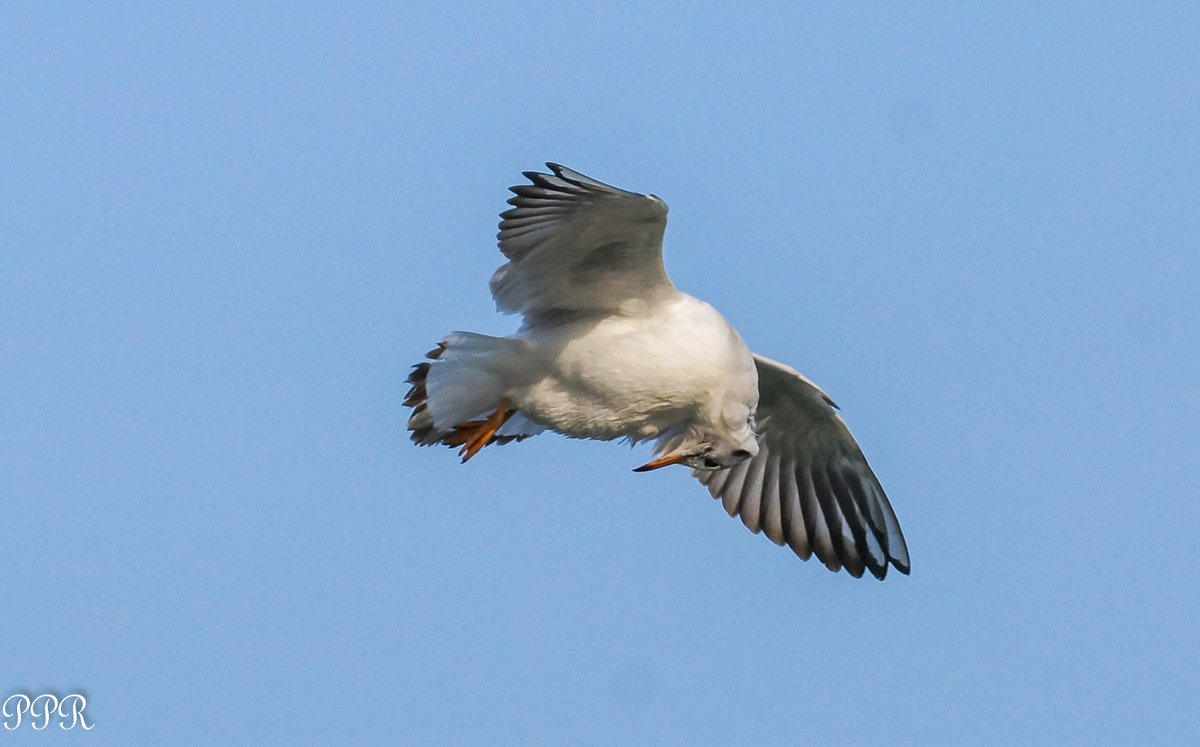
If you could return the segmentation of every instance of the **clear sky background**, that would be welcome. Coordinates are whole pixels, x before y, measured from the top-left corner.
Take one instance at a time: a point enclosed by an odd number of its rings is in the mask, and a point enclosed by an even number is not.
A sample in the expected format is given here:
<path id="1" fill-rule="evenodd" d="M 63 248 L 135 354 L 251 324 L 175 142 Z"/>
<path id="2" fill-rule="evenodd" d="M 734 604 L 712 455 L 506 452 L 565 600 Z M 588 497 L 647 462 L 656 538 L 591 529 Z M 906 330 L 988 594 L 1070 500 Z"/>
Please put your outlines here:
<path id="1" fill-rule="evenodd" d="M 1200 733 L 1200 592 L 1194 568 L 1200 524 L 1200 11 L 1194 3 L 834 4 L 480 2 L 376 5 L 4 3 L 0 23 L 0 689 L 88 695 L 89 744 L 320 742 L 459 744 L 1192 743 Z M 801 369 L 834 396 L 892 499 L 910 545 L 913 575 L 859 580 L 804 562 L 729 518 L 683 467 L 635 475 L 648 450 L 543 436 L 459 463 L 452 452 L 409 444 L 401 401 L 409 366 L 451 329 L 509 334 L 519 320 L 497 315 L 485 283 L 501 261 L 493 239 L 509 186 L 548 159 L 669 202 L 666 263 L 675 285 L 721 308 L 754 349 Z M 31 744 L 78 741 L 78 733 L 21 730 Z"/>

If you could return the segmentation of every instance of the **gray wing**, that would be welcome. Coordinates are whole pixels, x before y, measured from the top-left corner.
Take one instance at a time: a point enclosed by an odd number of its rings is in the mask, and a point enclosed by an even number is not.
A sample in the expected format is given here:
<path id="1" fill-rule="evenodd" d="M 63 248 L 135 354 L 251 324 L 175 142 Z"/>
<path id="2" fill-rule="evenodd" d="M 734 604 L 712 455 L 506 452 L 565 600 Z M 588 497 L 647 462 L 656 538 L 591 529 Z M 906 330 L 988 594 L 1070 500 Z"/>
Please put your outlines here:
<path id="1" fill-rule="evenodd" d="M 786 544 L 803 560 L 814 554 L 832 571 L 844 568 L 856 578 L 866 570 L 883 580 L 890 564 L 906 575 L 910 569 L 908 553 L 898 521 L 881 486 L 843 420 L 834 412 L 835 404 L 822 390 L 792 368 L 754 354 L 759 377 L 760 401 L 756 412 L 759 454 L 728 469 L 713 471 L 692 471 L 732 516 L 739 514 L 744 524 L 755 533 L 762 531 L 776 544 Z"/>
<path id="2" fill-rule="evenodd" d="M 617 310 L 623 302 L 675 292 L 663 268 L 662 243 L 668 209 L 660 198 L 620 190 L 553 163 L 546 164 L 553 173 L 524 172 L 531 183 L 510 188 L 516 195 L 507 201 L 514 207 L 500 214 L 499 250 L 509 259 L 491 278 L 491 291 L 501 312 L 530 315 L 561 312 L 600 312 Z"/>

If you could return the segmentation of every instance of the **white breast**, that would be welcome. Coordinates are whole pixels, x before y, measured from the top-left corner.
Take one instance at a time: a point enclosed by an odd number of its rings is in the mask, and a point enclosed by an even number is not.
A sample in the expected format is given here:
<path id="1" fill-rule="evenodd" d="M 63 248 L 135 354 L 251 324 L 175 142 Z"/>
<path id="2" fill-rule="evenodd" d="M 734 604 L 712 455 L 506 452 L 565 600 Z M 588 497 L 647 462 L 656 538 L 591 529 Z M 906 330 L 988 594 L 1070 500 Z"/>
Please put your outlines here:
<path id="1" fill-rule="evenodd" d="M 572 437 L 603 439 L 627 437 L 637 440 L 652 437 L 680 422 L 714 418 L 730 396 L 750 402 L 758 400 L 751 354 L 730 324 L 710 305 L 680 293 L 676 299 L 649 308 L 640 314 L 603 317 L 561 325 L 527 328 L 521 335 L 532 343 L 536 355 L 544 358 L 544 376 L 514 395 L 514 402 L 529 419 Z"/>

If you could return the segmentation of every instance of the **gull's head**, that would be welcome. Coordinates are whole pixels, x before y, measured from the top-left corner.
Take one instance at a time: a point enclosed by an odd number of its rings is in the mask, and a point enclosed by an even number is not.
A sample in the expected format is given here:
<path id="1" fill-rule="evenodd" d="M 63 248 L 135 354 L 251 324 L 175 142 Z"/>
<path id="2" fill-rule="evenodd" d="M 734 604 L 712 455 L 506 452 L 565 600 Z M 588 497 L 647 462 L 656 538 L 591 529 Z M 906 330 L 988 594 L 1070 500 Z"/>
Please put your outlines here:
<path id="1" fill-rule="evenodd" d="M 756 431 L 756 412 L 759 398 L 756 369 L 751 358 L 745 376 L 734 377 L 736 385 L 717 391 L 707 405 L 699 408 L 695 417 L 659 434 L 655 450 L 659 457 L 633 471 L 639 472 L 648 471 L 673 464 L 683 464 L 697 470 L 709 471 L 729 468 L 758 454 L 759 448 Z"/>
<path id="2" fill-rule="evenodd" d="M 759 448 L 757 441 L 752 439 L 748 441 L 728 442 L 711 447 L 706 451 L 693 458 L 685 460 L 682 462 L 696 470 L 716 470 L 730 468 L 747 459 L 752 458 L 757 455 Z"/>
<path id="3" fill-rule="evenodd" d="M 674 464 L 683 464 L 694 469 L 708 471 L 728 468 L 757 455 L 759 448 L 753 429 L 753 418 L 751 417 L 734 429 L 692 426 L 682 433 L 670 434 L 660 439 L 656 451 L 662 455 L 633 471 L 639 472 L 649 471 Z"/>

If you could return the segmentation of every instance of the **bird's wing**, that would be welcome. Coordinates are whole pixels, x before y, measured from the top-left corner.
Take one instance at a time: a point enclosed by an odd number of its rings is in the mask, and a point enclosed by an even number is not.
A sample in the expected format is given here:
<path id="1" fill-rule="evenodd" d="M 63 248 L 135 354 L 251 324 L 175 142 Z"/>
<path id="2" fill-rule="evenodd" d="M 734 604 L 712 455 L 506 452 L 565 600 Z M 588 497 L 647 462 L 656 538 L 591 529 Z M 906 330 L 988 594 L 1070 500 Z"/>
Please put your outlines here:
<path id="1" fill-rule="evenodd" d="M 500 215 L 499 249 L 510 261 L 498 269 L 491 281 L 491 291 L 501 312 L 536 316 L 540 314 L 613 311 L 630 299 L 647 299 L 675 292 L 662 265 L 662 243 L 668 209 L 660 198 L 620 190 L 553 163 L 546 164 L 553 173 L 524 172 L 531 184 L 511 187 L 515 195 L 507 201 L 514 206 Z"/>
<path id="2" fill-rule="evenodd" d="M 730 516 L 738 515 L 752 532 L 763 532 L 778 545 L 786 544 L 804 560 L 814 553 L 831 570 L 845 569 L 857 578 L 867 569 L 880 580 L 885 577 L 889 563 L 905 575 L 909 572 L 909 557 L 900 526 L 883 490 L 851 433 L 835 411 L 836 405 L 824 392 L 794 369 L 756 354 L 754 358 L 759 376 L 760 402 L 756 414 L 759 454 L 728 469 L 693 472 L 723 504 Z"/>

